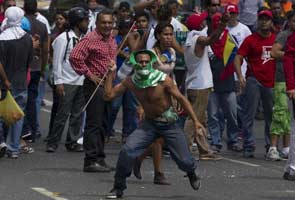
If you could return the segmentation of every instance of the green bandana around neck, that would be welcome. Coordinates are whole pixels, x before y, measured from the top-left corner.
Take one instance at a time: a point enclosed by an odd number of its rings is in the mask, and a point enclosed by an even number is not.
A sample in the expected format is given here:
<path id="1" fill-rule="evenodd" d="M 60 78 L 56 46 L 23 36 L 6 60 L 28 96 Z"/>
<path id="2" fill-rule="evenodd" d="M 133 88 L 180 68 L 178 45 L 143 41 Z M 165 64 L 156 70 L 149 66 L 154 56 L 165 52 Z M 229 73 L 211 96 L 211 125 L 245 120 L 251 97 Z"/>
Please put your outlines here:
<path id="1" fill-rule="evenodd" d="M 129 62 L 132 65 L 134 69 L 134 73 L 131 77 L 132 81 L 135 85 L 136 87 L 141 88 L 154 87 L 158 85 L 158 83 L 164 81 L 167 75 L 164 73 L 158 70 L 153 68 L 153 64 L 157 61 L 157 57 L 152 51 L 148 50 L 138 50 L 140 51 L 133 52 L 130 56 Z M 142 53 L 144 53 L 142 52 L 149 54 L 151 58 L 151 60 L 146 67 L 143 68 L 137 63 L 135 57 L 136 59 L 137 54 Z"/>

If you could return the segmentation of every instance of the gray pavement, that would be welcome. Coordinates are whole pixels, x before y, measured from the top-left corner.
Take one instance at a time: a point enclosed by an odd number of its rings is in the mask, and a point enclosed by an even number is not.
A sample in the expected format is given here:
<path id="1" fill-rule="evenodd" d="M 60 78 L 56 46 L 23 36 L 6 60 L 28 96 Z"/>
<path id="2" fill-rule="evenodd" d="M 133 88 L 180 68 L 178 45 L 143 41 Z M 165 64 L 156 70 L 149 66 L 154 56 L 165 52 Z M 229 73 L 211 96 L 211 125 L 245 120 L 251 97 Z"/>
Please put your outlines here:
<path id="1" fill-rule="evenodd" d="M 295 200 L 295 182 L 289 182 L 282 179 L 283 172 L 283 168 L 285 161 L 278 162 L 264 161 L 263 122 L 256 122 L 257 144 L 258 148 L 256 153 L 256 157 L 252 159 L 246 159 L 242 158 L 241 154 L 235 154 L 223 149 L 221 155 L 225 158 L 220 161 L 205 161 L 199 162 L 198 172 L 202 179 L 202 187 L 198 192 L 191 189 L 188 179 L 184 177 L 184 173 L 178 169 L 175 163 L 169 158 L 163 158 L 163 168 L 167 178 L 172 185 L 170 186 L 161 186 L 153 184 L 153 167 L 151 159 L 146 159 L 143 164 L 142 168 L 143 180 L 138 180 L 132 175 L 128 180 L 128 188 L 125 192 L 124 199 L 137 200 L 168 200 L 172 199 L 179 200 L 247 200 L 251 199 L 264 200 Z M 83 161 L 84 153 L 71 153 L 67 152 L 62 143 L 57 152 L 53 154 L 49 154 L 45 152 L 45 145 L 42 138 L 32 145 L 36 151 L 32 154 L 23 154 L 16 160 L 5 158 L 0 159 L 0 200 L 48 200 L 52 199 L 59 200 L 98 200 L 105 199 L 105 196 L 112 187 L 114 173 L 82 173 Z M 106 145 L 106 161 L 111 164 L 115 165 L 120 147 L 120 143 L 111 143 Z M 48 130 L 49 114 L 50 107 L 47 106 L 42 108 L 41 119 L 42 133 L 44 138 Z M 116 129 L 120 129 L 121 123 L 119 117 L 116 123 Z"/>

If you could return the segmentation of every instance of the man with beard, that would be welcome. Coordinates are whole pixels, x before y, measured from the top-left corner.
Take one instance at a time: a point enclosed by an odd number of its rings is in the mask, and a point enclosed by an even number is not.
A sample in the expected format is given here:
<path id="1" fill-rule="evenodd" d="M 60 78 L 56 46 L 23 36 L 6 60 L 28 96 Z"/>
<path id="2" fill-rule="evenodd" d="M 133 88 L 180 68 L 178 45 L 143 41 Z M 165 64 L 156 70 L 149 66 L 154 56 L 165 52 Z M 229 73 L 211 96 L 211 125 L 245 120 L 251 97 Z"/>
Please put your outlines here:
<path id="1" fill-rule="evenodd" d="M 114 87 L 112 85 L 113 78 L 116 68 L 111 62 L 110 67 L 104 87 L 104 99 L 109 101 L 121 94 L 128 89 L 135 94 L 145 113 L 145 119 L 141 124 L 127 139 L 125 144 L 120 152 L 116 168 L 115 179 L 113 188 L 107 198 L 121 198 L 126 187 L 126 178 L 130 176 L 135 159 L 144 152 L 144 150 L 158 138 L 163 137 L 171 153 L 172 157 L 175 161 L 180 169 L 186 172 L 193 190 L 198 190 L 200 187 L 200 179 L 195 172 L 197 165 L 195 160 L 191 154 L 183 131 L 177 123 L 178 117 L 172 106 L 171 96 L 176 99 L 190 116 L 193 122 L 195 135 L 199 134 L 201 135 L 205 133 L 205 129 L 198 120 L 188 100 L 181 94 L 171 78 L 166 74 L 158 70 L 153 67 L 157 59 L 155 54 L 151 51 L 147 50 L 140 50 L 131 54 L 130 61 L 134 68 L 134 74 L 123 81 Z"/>
<path id="2" fill-rule="evenodd" d="M 47 148 L 46 152 L 55 152 L 62 135 L 66 122 L 69 116 L 69 125 L 67 137 L 65 145 L 68 151 L 80 151 L 84 149 L 76 142 L 79 137 L 82 120 L 81 110 L 82 110 L 84 104 L 83 87 L 84 76 L 78 75 L 73 69 L 69 61 L 69 56 L 73 48 L 79 41 L 81 34 L 85 34 L 87 32 L 89 19 L 88 18 L 88 12 L 84 9 L 80 7 L 75 7 L 70 10 L 68 16 L 70 29 L 65 31 L 54 40 L 52 45 L 53 47 L 53 69 L 55 89 L 57 94 L 59 97 L 59 107 L 54 122 L 51 133 L 48 137 Z"/>

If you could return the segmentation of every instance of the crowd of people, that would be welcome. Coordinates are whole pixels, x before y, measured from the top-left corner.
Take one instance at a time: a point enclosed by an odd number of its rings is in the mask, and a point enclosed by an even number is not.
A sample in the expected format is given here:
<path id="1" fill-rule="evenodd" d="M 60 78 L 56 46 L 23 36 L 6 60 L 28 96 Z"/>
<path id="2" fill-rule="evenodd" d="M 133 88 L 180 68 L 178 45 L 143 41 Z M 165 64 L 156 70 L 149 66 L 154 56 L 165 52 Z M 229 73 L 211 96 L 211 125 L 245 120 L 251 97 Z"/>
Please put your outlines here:
<path id="1" fill-rule="evenodd" d="M 53 99 L 48 134 L 44 135 L 46 144 L 46 152 L 55 153 L 61 141 L 62 134 L 69 120 L 65 146 L 68 152 L 85 152 L 83 172 L 110 172 L 116 170 L 114 185 L 109 198 L 121 198 L 126 187 L 126 178 L 133 172 L 138 179 L 142 178 L 140 169 L 145 156 L 152 155 L 154 163 L 154 184 L 169 185 L 161 167 L 162 152 L 167 150 L 180 169 L 186 172 L 193 189 L 198 190 L 200 186 L 200 178 L 194 173 L 197 166 L 196 157 L 200 160 L 220 160 L 224 142 L 228 151 L 239 152 L 246 158 L 253 158 L 255 154 L 255 143 L 254 124 L 257 113 L 262 112 L 264 121 L 265 160 L 288 160 L 283 175 L 284 179 L 295 181 L 295 123 L 294 119 L 295 79 L 294 63 L 295 51 L 295 13 L 292 2 L 288 0 L 242 0 L 224 4 L 218 0 L 204 0 L 204 8 L 196 10 L 186 17 L 179 13 L 183 1 L 171 0 L 141 0 L 132 7 L 128 2 L 122 1 L 115 7 L 103 4 L 98 0 L 88 0 L 75 5 L 67 11 L 57 11 L 52 27 L 42 14 L 37 11 L 37 0 L 25 0 L 23 8 L 17 7 L 15 0 L 0 0 L 0 63 L 1 99 L 10 90 L 17 103 L 25 113 L 24 118 L 9 126 L 0 119 L 0 156 L 15 159 L 22 153 L 33 153 L 34 149 L 30 145 L 41 137 L 40 126 L 49 126 L 40 121 L 40 110 L 47 83 L 51 86 Z M 104 149 L 106 141 L 115 134 L 114 124 L 121 106 L 123 119 L 121 141 L 123 145 L 115 168 L 104 161 L 106 156 Z M 222 137 L 226 131 L 226 138 Z"/>

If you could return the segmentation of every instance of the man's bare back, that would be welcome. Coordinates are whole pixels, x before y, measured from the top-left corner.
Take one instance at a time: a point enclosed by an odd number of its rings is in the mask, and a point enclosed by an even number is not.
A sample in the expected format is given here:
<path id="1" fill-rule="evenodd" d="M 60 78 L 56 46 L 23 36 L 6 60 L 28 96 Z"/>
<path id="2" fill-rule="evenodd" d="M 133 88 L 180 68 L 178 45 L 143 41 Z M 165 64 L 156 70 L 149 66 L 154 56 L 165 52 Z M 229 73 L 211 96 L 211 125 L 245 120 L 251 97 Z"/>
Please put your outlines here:
<path id="1" fill-rule="evenodd" d="M 168 82 L 167 77 L 166 77 L 165 81 L 162 82 L 156 86 L 142 89 L 143 88 L 137 88 L 132 81 L 130 77 L 127 77 L 122 83 L 124 86 L 134 93 L 136 97 L 142 106 L 144 110 L 146 119 L 147 118 L 153 118 L 158 117 L 167 110 L 171 107 L 171 96 L 172 95 L 167 92 L 167 87 L 169 87 L 167 83 Z"/>

